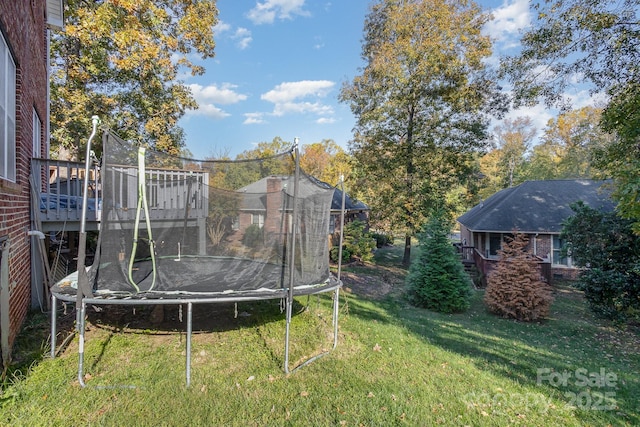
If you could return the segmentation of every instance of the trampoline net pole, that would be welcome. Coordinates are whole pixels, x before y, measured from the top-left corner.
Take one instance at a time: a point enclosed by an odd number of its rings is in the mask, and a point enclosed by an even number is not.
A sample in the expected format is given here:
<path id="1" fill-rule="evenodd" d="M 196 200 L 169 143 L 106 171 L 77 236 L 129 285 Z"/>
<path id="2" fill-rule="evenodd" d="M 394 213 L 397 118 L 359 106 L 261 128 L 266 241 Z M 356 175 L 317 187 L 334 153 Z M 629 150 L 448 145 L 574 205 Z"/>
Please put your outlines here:
<path id="1" fill-rule="evenodd" d="M 187 389 L 190 385 L 191 365 L 191 347 L 192 325 L 192 304 L 190 301 L 187 306 L 187 326 L 186 349 L 186 383 Z"/>
<path id="2" fill-rule="evenodd" d="M 292 230 L 290 238 L 289 265 L 289 279 L 287 297 L 286 326 L 285 337 L 285 373 L 289 373 L 289 355 L 290 333 L 290 326 L 292 314 L 293 296 L 293 289 L 295 278 L 295 237 L 298 232 L 298 199 L 300 180 L 300 160 L 298 142 L 297 136 L 294 140 L 294 154 L 295 160 L 294 183 L 293 205 L 292 214 L 293 219 L 292 224 Z"/>
<path id="3" fill-rule="evenodd" d="M 57 333 L 57 300 L 54 294 L 51 294 L 51 342 L 50 356 L 52 359 L 55 358 L 56 351 Z"/>
<path id="4" fill-rule="evenodd" d="M 339 287 L 334 291 L 333 312 L 333 329 L 334 336 L 333 345 L 333 349 L 337 348 L 338 338 L 338 322 L 339 300 Z"/>
<path id="5" fill-rule="evenodd" d="M 84 363 L 84 355 L 85 333 L 85 316 L 86 304 L 83 298 L 81 302 L 81 306 L 78 312 L 78 321 L 79 336 L 78 351 L 79 355 L 78 360 L 78 380 L 80 385 L 84 388 L 85 386 L 83 369 Z"/>

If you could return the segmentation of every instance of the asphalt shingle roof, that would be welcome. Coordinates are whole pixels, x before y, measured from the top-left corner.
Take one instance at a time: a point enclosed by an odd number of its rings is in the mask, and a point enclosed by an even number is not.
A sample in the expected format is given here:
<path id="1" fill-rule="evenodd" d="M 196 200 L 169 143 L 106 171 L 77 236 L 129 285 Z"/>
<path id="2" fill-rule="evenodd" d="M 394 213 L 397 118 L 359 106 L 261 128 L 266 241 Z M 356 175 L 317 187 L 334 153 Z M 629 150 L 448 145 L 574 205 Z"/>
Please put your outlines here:
<path id="1" fill-rule="evenodd" d="M 607 185 L 608 181 L 578 179 L 574 180 L 557 180 L 527 181 L 517 186 L 499 191 L 458 218 L 458 222 L 472 231 L 501 232 L 511 232 L 515 229 L 521 232 L 542 232 L 557 233 L 561 231 L 563 222 L 574 213 L 570 206 L 573 202 L 580 201 L 593 208 L 608 211 L 615 210 L 615 204 L 610 197 L 610 190 Z"/>
<path id="2" fill-rule="evenodd" d="M 243 208 L 251 210 L 262 210 L 266 209 L 266 196 L 263 195 L 267 192 L 267 183 L 268 179 L 280 179 L 282 187 L 287 186 L 289 182 L 294 178 L 290 176 L 272 176 L 263 178 L 238 190 L 240 192 L 245 193 L 245 198 L 243 202 Z M 363 211 L 370 210 L 368 206 L 362 202 L 353 199 L 347 194 L 345 194 L 345 209 L 348 211 Z M 335 188 L 332 201 L 331 211 L 340 211 L 342 204 L 342 190 Z M 334 187 L 313 177 L 308 177 L 318 186 L 329 189 Z M 304 185 L 300 185 L 303 189 L 298 191 L 304 191 Z"/>

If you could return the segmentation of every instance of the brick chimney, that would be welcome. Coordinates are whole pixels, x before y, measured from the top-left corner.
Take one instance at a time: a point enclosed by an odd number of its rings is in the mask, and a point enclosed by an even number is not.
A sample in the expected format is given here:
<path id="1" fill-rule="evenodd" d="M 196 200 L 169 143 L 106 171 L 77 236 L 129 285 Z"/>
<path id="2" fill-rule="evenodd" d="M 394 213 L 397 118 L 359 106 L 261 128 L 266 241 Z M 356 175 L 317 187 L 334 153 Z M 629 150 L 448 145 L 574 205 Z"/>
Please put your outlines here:
<path id="1" fill-rule="evenodd" d="M 282 209 L 282 185 L 283 177 L 271 176 L 267 178 L 266 213 L 264 223 L 264 231 L 267 233 L 273 233 L 280 232 Z"/>

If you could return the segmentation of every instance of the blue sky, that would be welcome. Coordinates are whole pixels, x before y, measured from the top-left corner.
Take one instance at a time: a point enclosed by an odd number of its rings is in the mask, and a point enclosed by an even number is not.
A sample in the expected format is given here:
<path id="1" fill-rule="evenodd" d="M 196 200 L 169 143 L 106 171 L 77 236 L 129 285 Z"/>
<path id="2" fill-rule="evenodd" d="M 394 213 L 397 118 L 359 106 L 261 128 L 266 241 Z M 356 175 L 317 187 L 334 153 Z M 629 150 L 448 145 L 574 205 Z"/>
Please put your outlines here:
<path id="1" fill-rule="evenodd" d="M 184 76 L 183 80 L 191 89 L 200 106 L 198 110 L 188 112 L 179 123 L 185 131 L 187 147 L 196 158 L 226 154 L 235 157 L 238 153 L 254 148 L 258 142 L 271 142 L 275 136 L 291 143 L 298 136 L 301 146 L 330 139 L 347 149 L 355 120 L 347 105 L 338 102 L 338 94 L 343 83 L 358 75 L 363 63 L 360 56 L 363 24 L 370 0 L 218 0 L 219 22 L 214 30 L 216 45 L 214 58 L 200 62 L 206 69 L 205 75 L 196 77 Z M 506 0 L 502 2 L 483 0 L 478 3 L 494 15 L 494 20 L 483 30 L 494 39 L 494 64 L 501 53 L 514 53 L 518 48 L 519 32 L 530 25 L 530 12 L 527 0 Z M 510 112 L 508 117 L 528 115 L 540 131 L 554 113 L 540 106 Z M 569 96 L 577 107 L 591 102 L 585 90 L 576 88 Z"/>

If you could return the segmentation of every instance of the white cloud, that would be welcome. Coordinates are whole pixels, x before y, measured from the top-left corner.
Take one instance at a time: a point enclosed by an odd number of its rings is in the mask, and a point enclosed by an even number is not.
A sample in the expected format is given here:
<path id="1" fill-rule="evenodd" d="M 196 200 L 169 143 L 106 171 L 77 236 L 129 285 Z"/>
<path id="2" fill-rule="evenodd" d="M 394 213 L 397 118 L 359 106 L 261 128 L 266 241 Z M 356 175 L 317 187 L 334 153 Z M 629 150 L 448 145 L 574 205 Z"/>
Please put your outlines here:
<path id="1" fill-rule="evenodd" d="M 247 96 L 239 93 L 234 90 L 238 86 L 228 83 L 224 83 L 219 87 L 215 84 L 209 85 L 204 87 L 198 84 L 190 84 L 189 87 L 196 101 L 206 101 L 219 104 L 233 104 L 247 99 Z"/>
<path id="2" fill-rule="evenodd" d="M 217 36 L 223 33 L 228 31 L 232 29 L 231 25 L 221 20 L 218 21 L 218 22 L 213 28 L 214 35 Z"/>
<path id="3" fill-rule="evenodd" d="M 316 120 L 317 125 L 318 124 L 332 124 L 336 122 L 335 118 L 331 117 L 322 117 Z"/>
<path id="4" fill-rule="evenodd" d="M 538 137 L 542 135 L 542 131 L 546 126 L 549 120 L 554 117 L 551 111 L 542 104 L 538 104 L 533 106 L 527 106 L 512 110 L 504 117 L 511 120 L 514 120 L 519 117 L 528 117 L 530 118 L 535 129 Z"/>
<path id="5" fill-rule="evenodd" d="M 266 122 L 263 117 L 264 117 L 264 113 L 258 112 L 254 112 L 256 113 L 244 113 L 245 119 L 243 123 L 244 124 L 261 124 L 266 123 Z"/>
<path id="6" fill-rule="evenodd" d="M 294 15 L 305 16 L 310 16 L 309 12 L 303 9 L 305 0 L 266 0 L 263 2 L 257 2 L 254 8 L 251 9 L 247 14 L 247 18 L 251 20 L 254 24 L 268 24 L 272 23 L 277 19 L 281 20 L 292 19 Z"/>
<path id="7" fill-rule="evenodd" d="M 274 108 L 271 114 L 275 116 L 282 116 L 286 114 L 312 114 L 320 116 L 326 120 L 331 120 L 331 117 L 334 113 L 333 107 L 322 103 L 319 98 L 325 98 L 336 83 L 326 80 L 305 80 L 296 82 L 285 82 L 278 85 L 273 89 L 261 95 L 261 99 L 270 102 L 274 104 Z"/>
<path id="8" fill-rule="evenodd" d="M 280 103 L 290 101 L 299 98 L 304 98 L 309 96 L 320 97 L 325 97 L 331 89 L 335 86 L 334 82 L 326 80 L 302 80 L 304 81 L 290 82 L 285 82 L 278 85 L 273 89 L 266 93 L 261 95 L 261 99 L 275 103 Z"/>
<path id="9" fill-rule="evenodd" d="M 531 25 L 531 19 L 529 7 L 529 0 L 506 0 L 501 6 L 491 11 L 494 19 L 486 24 L 483 31 L 490 36 L 493 40 L 502 44 L 505 49 L 519 45 L 520 32 Z"/>
<path id="10" fill-rule="evenodd" d="M 565 97 L 569 100 L 573 109 L 577 109 L 589 106 L 601 107 L 609 102 L 609 97 L 604 93 L 593 93 L 586 89 L 580 89 L 582 90 L 577 90 L 572 93 L 565 93 Z"/>
<path id="11" fill-rule="evenodd" d="M 187 110 L 186 115 L 200 116 L 204 116 L 209 117 L 216 119 L 223 119 L 230 116 L 230 114 L 212 104 L 202 103 L 198 103 L 198 109 L 192 110 Z"/>
<path id="12" fill-rule="evenodd" d="M 274 116 L 282 116 L 288 113 L 295 113 L 300 114 L 309 113 L 319 115 L 329 115 L 333 114 L 333 109 L 331 106 L 322 104 L 318 102 L 282 102 L 275 105 L 273 112 Z"/>
<path id="13" fill-rule="evenodd" d="M 253 39 L 251 31 L 246 28 L 240 27 L 233 29 L 232 25 L 220 20 L 213 28 L 215 36 L 220 38 L 224 35 L 229 38 L 235 41 L 237 47 L 242 50 L 247 48 Z"/>
<path id="14" fill-rule="evenodd" d="M 252 39 L 253 41 L 251 31 L 247 29 L 242 27 L 238 27 L 232 37 L 236 42 L 237 47 L 243 50 L 248 47 Z"/>
<path id="15" fill-rule="evenodd" d="M 231 115 L 216 105 L 223 105 L 234 104 L 246 100 L 248 96 L 234 91 L 237 86 L 229 83 L 224 83 L 219 87 L 215 84 L 204 86 L 197 84 L 193 84 L 189 85 L 192 95 L 200 107 L 196 110 L 188 110 L 186 114 L 195 115 L 202 115 L 218 119 L 222 119 Z"/>

